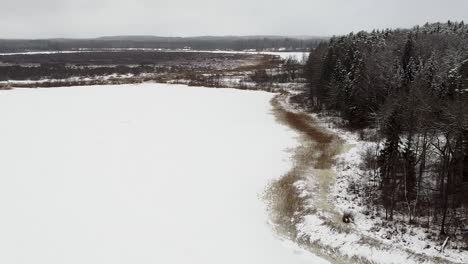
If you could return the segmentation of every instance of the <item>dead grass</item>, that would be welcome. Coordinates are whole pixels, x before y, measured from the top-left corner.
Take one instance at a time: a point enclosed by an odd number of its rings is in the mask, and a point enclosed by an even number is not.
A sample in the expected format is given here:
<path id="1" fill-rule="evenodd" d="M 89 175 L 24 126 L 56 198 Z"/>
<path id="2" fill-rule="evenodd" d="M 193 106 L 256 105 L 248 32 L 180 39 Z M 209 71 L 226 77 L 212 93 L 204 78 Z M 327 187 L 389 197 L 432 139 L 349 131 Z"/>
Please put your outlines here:
<path id="1" fill-rule="evenodd" d="M 301 145 L 296 148 L 293 156 L 294 166 L 289 172 L 278 180 L 272 183 L 267 192 L 266 199 L 270 205 L 271 216 L 277 225 L 282 227 L 284 234 L 292 235 L 291 239 L 296 239 L 296 233 L 295 226 L 307 212 L 306 202 L 309 197 L 301 196 L 295 184 L 305 177 L 306 173 L 312 168 L 319 170 L 329 170 L 332 165 L 334 156 L 339 152 L 340 141 L 337 137 L 323 130 L 318 126 L 313 118 L 305 113 L 298 113 L 286 110 L 281 104 L 278 96 L 272 99 L 273 113 L 278 121 L 288 126 L 298 132 L 301 136 Z M 323 188 L 328 188 L 330 184 L 328 181 L 323 184 Z"/>
<path id="2" fill-rule="evenodd" d="M 308 235 L 298 236 L 297 224 L 301 222 L 304 216 L 317 213 L 318 210 L 327 212 L 329 217 L 322 218 L 323 224 L 336 232 L 349 234 L 356 231 L 351 224 L 342 223 L 344 217 L 352 217 L 351 213 L 340 214 L 329 200 L 329 189 L 333 182 L 333 173 L 331 169 L 336 155 L 343 151 L 344 146 L 339 138 L 323 130 L 312 117 L 304 113 L 298 113 L 286 110 L 281 104 L 277 95 L 271 102 L 273 107 L 273 113 L 279 121 L 300 133 L 301 137 L 301 145 L 296 148 L 293 157 L 294 165 L 292 169 L 281 178 L 270 185 L 266 192 L 265 198 L 269 206 L 271 218 L 275 224 L 276 231 L 287 238 L 297 242 L 300 246 L 333 263 L 347 263 L 369 264 L 373 262 L 364 258 L 353 256 L 343 256 L 334 248 L 320 243 L 320 238 L 311 239 Z M 295 184 L 299 181 L 310 177 L 311 168 L 314 173 L 317 185 L 313 197 L 301 194 Z M 362 236 L 359 243 L 368 245 L 377 250 L 389 250 L 391 246 L 383 244 L 371 237 Z M 423 262 L 442 263 L 453 263 L 438 257 L 431 258 L 405 250 L 413 259 Z M 308 203 L 309 199 L 313 199 L 316 207 L 312 209 Z"/>
<path id="3" fill-rule="evenodd" d="M 298 113 L 289 111 L 283 108 L 277 98 L 273 98 L 272 102 L 274 113 L 278 120 L 300 133 L 304 137 L 302 141 L 305 145 L 313 145 L 311 148 L 306 150 L 306 154 L 308 160 L 314 160 L 314 167 L 317 169 L 330 169 L 333 163 L 334 156 L 335 156 L 339 153 L 339 149 L 341 145 L 340 139 L 334 135 L 323 130 L 311 116 L 305 113 Z M 309 162 L 304 160 L 299 160 L 300 163 Z"/>
<path id="4" fill-rule="evenodd" d="M 258 55 L 258 57 L 255 61 L 255 62 L 249 65 L 244 64 L 244 65 L 235 68 L 231 70 L 226 71 L 228 72 L 246 72 L 258 70 L 264 70 L 278 67 L 280 63 L 278 60 L 271 55 Z"/>
<path id="5" fill-rule="evenodd" d="M 304 211 L 306 200 L 300 196 L 297 189 L 294 184 L 298 181 L 300 176 L 296 171 L 292 170 L 280 179 L 272 183 L 266 191 L 265 200 L 268 201 L 270 212 L 270 216 L 274 223 L 277 232 L 293 240 L 295 240 L 297 236 L 297 231 L 295 227 L 300 219 L 296 213 Z"/>
<path id="6" fill-rule="evenodd" d="M 282 107 L 277 96 L 271 102 L 273 108 L 273 112 L 278 121 L 292 128 L 301 134 L 301 145 L 296 148 L 293 156 L 294 166 L 290 171 L 278 180 L 272 183 L 266 191 L 265 200 L 269 203 L 270 215 L 278 232 L 293 240 L 297 240 L 297 235 L 296 224 L 299 223 L 304 215 L 314 213 L 307 209 L 306 205 L 308 197 L 301 195 L 295 184 L 303 178 L 309 168 L 314 167 L 322 167 L 330 168 L 333 152 L 328 150 L 335 137 L 317 128 L 313 119 L 305 113 L 295 113 L 287 110 Z"/>
<path id="7" fill-rule="evenodd" d="M 278 180 L 272 183 L 267 190 L 265 198 L 269 206 L 271 218 L 275 224 L 276 231 L 280 234 L 298 243 L 305 248 L 335 263 L 347 263 L 346 261 L 342 261 L 337 257 L 329 255 L 331 248 L 326 249 L 318 246 L 314 246 L 310 240 L 303 237 L 298 237 L 297 224 L 301 222 L 304 216 L 317 213 L 316 209 L 311 208 L 308 204 L 309 199 L 318 199 L 319 204 L 328 204 L 327 199 L 328 190 L 332 182 L 328 174 L 333 163 L 334 156 L 338 153 L 341 146 L 341 142 L 339 138 L 321 129 L 313 118 L 305 113 L 287 111 L 281 104 L 277 95 L 271 102 L 273 109 L 273 113 L 278 121 L 288 126 L 298 132 L 301 136 L 301 143 L 294 151 L 293 159 L 294 165 L 290 171 Z M 315 169 L 319 182 L 320 194 L 316 197 L 311 197 L 301 194 L 296 185 L 300 180 L 304 180 L 306 176 L 310 173 L 311 169 Z M 331 212 L 334 208 L 326 208 Z M 320 248 L 324 249 L 328 252 L 322 252 Z M 342 226 L 336 227 L 334 222 L 335 230 Z"/>

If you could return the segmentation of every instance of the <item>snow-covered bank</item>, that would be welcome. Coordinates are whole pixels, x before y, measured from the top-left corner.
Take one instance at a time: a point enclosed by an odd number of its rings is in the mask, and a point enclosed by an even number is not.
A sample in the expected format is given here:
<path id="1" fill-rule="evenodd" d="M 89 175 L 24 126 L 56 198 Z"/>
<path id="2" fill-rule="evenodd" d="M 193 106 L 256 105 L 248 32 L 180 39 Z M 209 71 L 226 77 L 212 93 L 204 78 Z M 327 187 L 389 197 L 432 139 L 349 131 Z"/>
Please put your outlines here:
<path id="1" fill-rule="evenodd" d="M 365 206 L 367 202 L 357 193 L 353 193 L 353 185 L 361 188 L 371 179 L 365 179 L 361 163 L 362 151 L 376 143 L 363 141 L 356 135 L 334 127 L 332 123 L 323 118 L 308 114 L 301 109 L 295 109 L 292 105 L 287 103 L 287 97 L 278 97 L 278 108 L 284 123 L 302 133 L 301 144 L 296 150 L 294 168 L 272 187 L 279 194 L 274 197 L 272 210 L 280 221 L 275 221 L 281 228 L 285 228 L 289 237 L 317 254 L 333 259 L 333 262 L 346 264 L 351 263 L 380 263 L 385 264 L 430 263 L 467 263 L 466 253 L 455 248 L 439 252 L 440 246 L 430 242 L 425 236 L 423 230 L 394 222 L 385 225 Z M 354 216 L 354 223 L 347 224 L 343 223 L 344 212 L 352 212 Z M 392 237 L 388 239 L 387 232 L 392 232 Z M 338 135 L 341 139 L 336 139 L 334 135 Z M 334 138 L 327 139 L 327 134 Z"/>
<path id="2" fill-rule="evenodd" d="M 336 157 L 336 162 L 334 169 L 337 173 L 336 182 L 332 189 L 332 201 L 341 212 L 352 211 L 354 216 L 354 226 L 358 232 L 365 236 L 375 239 L 381 243 L 408 250 L 417 254 L 420 254 L 429 258 L 433 258 L 432 262 L 438 263 L 442 263 L 450 261 L 458 263 L 468 263 L 468 252 L 464 250 L 445 248 L 441 253 L 441 243 L 435 242 L 427 237 L 431 233 L 425 228 L 414 226 L 407 224 L 407 219 L 400 219 L 396 217 L 399 221 L 393 222 L 387 222 L 383 220 L 385 212 L 376 210 L 370 211 L 363 196 L 356 192 L 352 192 L 353 186 L 358 186 L 362 189 L 372 182 L 372 176 L 363 168 L 364 156 L 365 152 L 369 149 L 375 150 L 377 146 L 377 142 L 362 140 L 358 134 L 338 128 L 326 118 L 315 116 L 321 121 L 323 125 L 335 133 L 339 134 L 345 143 L 344 151 Z M 403 252 L 403 254 L 395 254 L 401 257 L 409 253 Z"/>
<path id="3" fill-rule="evenodd" d="M 1 133 L 0 142 L 0 206 L 2 214 L 0 218 L 0 263 L 178 263 L 234 263 L 277 264 L 292 263 L 327 263 L 317 257 L 275 237 L 270 229 L 263 202 L 258 198 L 269 181 L 280 176 L 292 166 L 286 149 L 296 145 L 295 133 L 278 124 L 270 113 L 269 93 L 220 89 L 201 89 L 176 85 L 144 84 L 138 85 L 63 88 L 59 89 L 19 89 L 0 92 Z"/>

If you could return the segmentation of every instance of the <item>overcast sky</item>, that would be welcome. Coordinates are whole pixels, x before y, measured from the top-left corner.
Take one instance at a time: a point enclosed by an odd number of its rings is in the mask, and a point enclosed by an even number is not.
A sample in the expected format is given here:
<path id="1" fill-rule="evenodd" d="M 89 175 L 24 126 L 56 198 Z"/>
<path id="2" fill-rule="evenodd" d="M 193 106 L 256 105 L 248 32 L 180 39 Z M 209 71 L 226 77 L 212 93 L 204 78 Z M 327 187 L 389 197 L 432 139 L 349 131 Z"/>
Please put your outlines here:
<path id="1" fill-rule="evenodd" d="M 0 38 L 93 37 L 115 35 L 151 35 L 174 36 L 227 35 L 314 35 L 327 36 L 347 33 L 351 31 L 368 30 L 375 28 L 400 27 L 407 27 L 426 22 L 468 20 L 468 0 L 280 0 L 145 0 L 0 0 Z"/>

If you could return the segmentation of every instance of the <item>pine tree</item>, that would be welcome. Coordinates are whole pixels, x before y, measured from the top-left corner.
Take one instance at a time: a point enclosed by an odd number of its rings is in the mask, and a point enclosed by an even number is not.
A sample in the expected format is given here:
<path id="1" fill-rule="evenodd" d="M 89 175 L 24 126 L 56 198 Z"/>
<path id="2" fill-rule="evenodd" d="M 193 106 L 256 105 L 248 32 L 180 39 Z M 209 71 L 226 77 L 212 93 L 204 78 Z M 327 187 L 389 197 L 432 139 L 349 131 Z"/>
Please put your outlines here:
<path id="1" fill-rule="evenodd" d="M 410 88 L 411 85 L 414 81 L 418 70 L 418 66 L 414 58 L 412 57 L 410 57 L 407 65 L 405 66 L 407 67 L 403 67 L 402 86 L 407 92 L 409 91 L 411 87 Z"/>
<path id="2" fill-rule="evenodd" d="M 436 62 L 436 55 L 435 51 L 432 51 L 431 55 L 427 61 L 424 68 L 423 78 L 425 79 L 426 87 L 426 89 L 430 91 L 432 95 L 433 94 L 438 90 L 437 79 L 436 80 L 437 75 L 436 75 L 438 70 Z"/>
<path id="3" fill-rule="evenodd" d="M 455 69 L 450 70 L 447 77 L 447 87 L 445 95 L 449 98 L 452 99 L 457 95 L 461 93 L 462 83 L 462 77 L 458 68 L 453 68 Z"/>
<path id="4" fill-rule="evenodd" d="M 345 108 L 346 102 L 350 95 L 350 88 L 351 82 L 349 78 L 348 73 L 343 65 L 339 59 L 338 61 L 335 70 L 332 76 L 332 79 L 330 83 L 330 93 L 329 104 L 331 108 L 342 112 Z"/>
<path id="5" fill-rule="evenodd" d="M 412 34 L 408 34 L 407 41 L 404 48 L 401 62 L 402 64 L 403 69 L 406 73 L 406 71 L 411 59 L 415 57 L 415 43 L 414 43 Z"/>
<path id="6" fill-rule="evenodd" d="M 402 156 L 405 164 L 404 173 L 404 193 L 405 199 L 412 202 L 415 198 L 416 194 L 415 186 L 416 188 L 416 169 L 415 171 L 416 163 L 416 157 L 413 144 L 413 135 L 408 135 L 406 143 L 405 143 Z"/>
<path id="7" fill-rule="evenodd" d="M 395 109 L 386 121 L 382 132 L 385 138 L 384 146 L 379 155 L 378 160 L 379 169 L 380 169 L 381 178 L 382 198 L 383 204 L 386 210 L 386 218 L 393 219 L 393 213 L 395 205 L 395 201 L 397 192 L 397 181 L 399 164 L 400 154 L 399 146 L 401 141 L 400 136 L 402 128 L 400 122 L 400 118 L 398 113 Z M 390 209 L 390 216 L 388 216 L 388 212 Z"/>
<path id="8" fill-rule="evenodd" d="M 367 70 L 367 65 L 364 56 L 360 51 L 356 51 L 353 57 L 353 61 L 351 65 L 351 69 L 349 74 L 351 83 L 350 84 L 349 91 L 347 91 L 347 98 L 345 106 L 346 113 L 345 117 L 353 128 L 361 128 L 367 126 L 370 122 L 369 118 L 372 111 L 371 110 L 375 104 L 372 91 L 368 73 Z"/>

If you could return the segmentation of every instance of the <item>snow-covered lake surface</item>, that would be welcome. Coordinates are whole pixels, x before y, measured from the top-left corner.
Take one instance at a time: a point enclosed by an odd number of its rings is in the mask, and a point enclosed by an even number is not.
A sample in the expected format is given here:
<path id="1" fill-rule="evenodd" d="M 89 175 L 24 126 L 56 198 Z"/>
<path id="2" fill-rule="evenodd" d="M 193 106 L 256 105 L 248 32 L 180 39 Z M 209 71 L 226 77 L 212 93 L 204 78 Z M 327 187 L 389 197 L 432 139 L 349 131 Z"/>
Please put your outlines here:
<path id="1" fill-rule="evenodd" d="M 294 133 L 276 122 L 270 111 L 271 94 L 260 92 L 197 88 L 172 85 L 146 84 L 140 85 L 77 87 L 55 89 L 20 89 L 0 92 L 0 211 L 0 263 L 71 264 L 163 263 L 194 264 L 230 263 L 241 264 L 327 263 L 317 257 L 277 238 L 269 227 L 263 201 L 259 197 L 270 180 L 281 176 L 290 166 L 288 149 L 297 144 Z"/>

